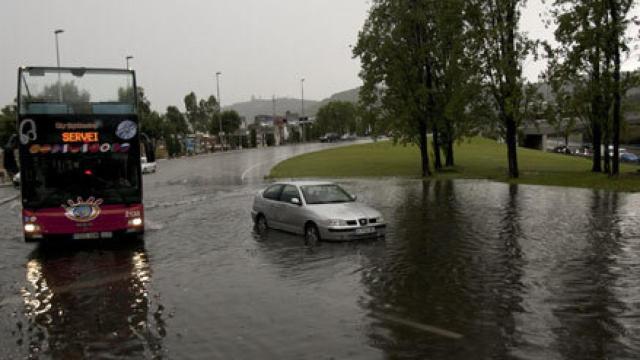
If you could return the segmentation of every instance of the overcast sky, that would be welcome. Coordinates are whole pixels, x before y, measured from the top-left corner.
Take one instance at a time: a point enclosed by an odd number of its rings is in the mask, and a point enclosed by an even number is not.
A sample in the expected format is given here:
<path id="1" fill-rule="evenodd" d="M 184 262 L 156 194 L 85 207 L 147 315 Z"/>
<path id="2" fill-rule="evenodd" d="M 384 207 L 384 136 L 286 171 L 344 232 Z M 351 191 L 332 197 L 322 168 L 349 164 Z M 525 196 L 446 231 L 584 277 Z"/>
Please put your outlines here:
<path id="1" fill-rule="evenodd" d="M 334 93 L 359 86 L 359 62 L 351 58 L 349 45 L 353 45 L 366 17 L 369 6 L 369 0 L 108 0 L 0 0 L 0 105 L 9 104 L 15 96 L 16 70 L 21 65 L 56 65 L 54 31 L 57 27 L 66 31 L 59 36 L 62 66 L 109 67 L 125 67 L 125 55 L 135 56 L 130 65 L 137 71 L 138 83 L 145 88 L 154 108 L 163 111 L 167 105 L 178 105 L 183 109 L 182 98 L 191 90 L 200 97 L 215 93 L 215 71 L 221 71 L 221 96 L 223 105 L 250 99 L 252 95 L 259 97 L 300 97 L 300 79 L 305 78 L 305 98 L 321 100 Z M 523 17 L 522 28 L 535 38 L 551 38 L 552 30 L 544 29 L 539 14 L 542 10 L 539 0 L 530 0 Z M 527 61 L 524 74 L 530 79 L 535 80 L 543 65 Z M 625 64 L 626 69 L 638 68 L 638 51 Z"/>

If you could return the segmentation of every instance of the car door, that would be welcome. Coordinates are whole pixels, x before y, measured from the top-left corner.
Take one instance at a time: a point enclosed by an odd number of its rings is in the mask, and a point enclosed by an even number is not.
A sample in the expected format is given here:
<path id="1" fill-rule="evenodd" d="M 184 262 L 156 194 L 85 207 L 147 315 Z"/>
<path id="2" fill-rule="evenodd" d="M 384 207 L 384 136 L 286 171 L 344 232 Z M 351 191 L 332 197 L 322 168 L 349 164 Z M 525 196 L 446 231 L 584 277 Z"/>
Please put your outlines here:
<path id="1" fill-rule="evenodd" d="M 301 202 L 301 197 L 297 186 L 293 185 L 285 185 L 280 195 L 280 206 L 277 211 L 278 221 L 282 226 L 284 230 L 296 233 L 300 233 L 303 228 L 302 220 L 302 215 L 303 207 L 300 205 L 291 203 L 292 198 L 296 198 Z"/>
<path id="2" fill-rule="evenodd" d="M 279 210 L 280 204 L 279 198 L 281 193 L 284 186 L 283 184 L 276 184 L 269 187 L 263 191 L 261 205 L 258 211 L 263 213 L 266 219 L 269 226 L 273 228 L 281 228 L 281 226 L 277 219 L 277 215 Z"/>

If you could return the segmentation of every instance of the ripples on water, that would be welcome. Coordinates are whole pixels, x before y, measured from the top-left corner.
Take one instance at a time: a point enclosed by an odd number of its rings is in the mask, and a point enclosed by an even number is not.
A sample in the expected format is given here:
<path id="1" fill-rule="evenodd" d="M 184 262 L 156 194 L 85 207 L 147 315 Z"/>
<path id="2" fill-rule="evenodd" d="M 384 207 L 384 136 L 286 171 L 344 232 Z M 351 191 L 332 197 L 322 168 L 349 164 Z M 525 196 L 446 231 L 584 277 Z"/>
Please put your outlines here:
<path id="1" fill-rule="evenodd" d="M 147 237 L 146 248 L 53 250 L 39 247 L 26 258 L 20 297 L 0 303 L 3 318 L 9 309 L 23 309 L 0 323 L 10 327 L 11 339 L 18 347 L 43 358 L 80 358 L 95 355 L 102 358 L 226 358 L 315 359 L 319 358 L 520 359 L 635 359 L 640 352 L 640 196 L 591 190 L 512 185 L 482 181 L 426 181 L 392 179 L 388 180 L 341 180 L 347 189 L 383 212 L 389 226 L 386 240 L 345 243 L 324 243 L 314 249 L 303 246 L 303 238 L 274 231 L 264 238 L 256 237 L 248 217 L 252 199 L 259 186 L 235 187 L 212 187 L 207 184 L 174 185 L 188 190 L 149 197 L 153 204 L 146 215 L 155 225 Z M 18 254 L 20 247 L 13 244 L 7 248 Z M 14 285 L 0 283 L 3 291 Z"/>
<path id="2" fill-rule="evenodd" d="M 373 345 L 393 356 L 425 357 L 439 359 L 500 358 L 590 359 L 635 358 L 640 354 L 640 272 L 637 196 L 586 190 L 511 185 L 473 181 L 407 183 L 385 199 L 392 213 L 387 215 L 395 232 L 387 238 L 387 250 L 381 259 L 374 259 L 362 278 L 370 298 L 363 306 L 370 309 L 373 322 L 369 333 Z M 453 340 L 394 321 L 378 320 L 377 312 L 389 313 L 401 318 L 450 330 L 463 335 L 461 340 Z"/>

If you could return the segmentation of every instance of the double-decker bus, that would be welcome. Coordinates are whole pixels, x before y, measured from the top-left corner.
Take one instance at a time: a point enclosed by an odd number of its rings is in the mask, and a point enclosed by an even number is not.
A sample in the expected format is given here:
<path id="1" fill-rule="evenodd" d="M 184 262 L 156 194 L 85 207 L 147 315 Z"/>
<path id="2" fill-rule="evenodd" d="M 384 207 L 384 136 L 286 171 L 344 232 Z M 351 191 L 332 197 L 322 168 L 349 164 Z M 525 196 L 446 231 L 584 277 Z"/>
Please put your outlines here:
<path id="1" fill-rule="evenodd" d="M 132 70 L 46 67 L 23 67 L 18 70 L 18 104 L 17 133 L 5 148 L 5 169 L 20 172 L 23 229 L 26 242 L 55 237 L 70 237 L 76 239 L 106 239 L 129 235 L 140 238 L 144 232 L 144 212 L 142 198 L 141 153 L 141 139 L 148 159 L 155 161 L 150 140 L 141 133 L 137 112 L 137 95 L 135 74 Z M 12 157 L 13 149 L 18 149 L 19 161 Z"/>

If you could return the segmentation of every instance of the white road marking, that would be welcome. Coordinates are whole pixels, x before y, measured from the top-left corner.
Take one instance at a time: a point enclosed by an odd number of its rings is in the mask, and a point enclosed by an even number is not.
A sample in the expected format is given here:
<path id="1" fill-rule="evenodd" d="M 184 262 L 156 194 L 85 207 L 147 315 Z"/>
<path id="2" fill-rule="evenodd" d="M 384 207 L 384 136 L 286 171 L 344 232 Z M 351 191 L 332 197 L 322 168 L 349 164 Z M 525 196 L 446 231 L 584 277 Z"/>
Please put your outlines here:
<path id="1" fill-rule="evenodd" d="M 293 157 L 289 155 L 284 157 L 283 157 L 272 160 L 262 162 L 255 164 L 248 168 L 242 173 L 241 177 L 241 181 L 244 182 L 247 175 L 252 171 L 261 166 L 267 165 L 269 163 L 273 161 L 275 161 L 276 164 L 291 157 Z M 299 154 L 292 156 L 294 157 L 301 154 Z"/>

